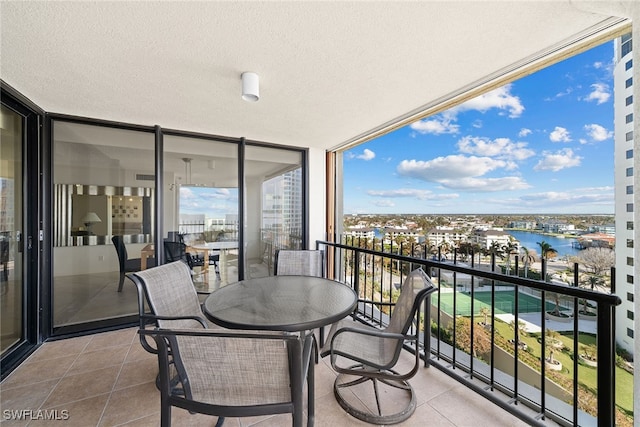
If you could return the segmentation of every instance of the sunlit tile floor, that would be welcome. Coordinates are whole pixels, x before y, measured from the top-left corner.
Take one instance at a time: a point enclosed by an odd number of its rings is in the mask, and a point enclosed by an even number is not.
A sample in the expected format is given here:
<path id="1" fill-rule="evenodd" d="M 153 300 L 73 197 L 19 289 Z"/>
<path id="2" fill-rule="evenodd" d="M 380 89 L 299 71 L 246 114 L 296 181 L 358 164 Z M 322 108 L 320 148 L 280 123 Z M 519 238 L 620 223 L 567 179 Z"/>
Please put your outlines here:
<path id="1" fill-rule="evenodd" d="M 155 386 L 157 370 L 156 357 L 142 350 L 135 328 L 45 343 L 0 384 L 2 426 L 22 426 L 57 425 L 66 427 L 113 426 L 158 426 L 160 422 L 160 409 L 159 393 Z M 522 426 L 526 424 L 449 377 L 435 368 L 422 368 L 411 382 L 417 393 L 418 405 L 412 417 L 398 426 Z M 321 360 L 316 369 L 316 426 L 357 426 L 366 424 L 350 416 L 338 405 L 333 394 L 335 374 L 326 360 Z M 291 426 L 291 415 L 279 415 L 270 417 L 232 418 L 225 420 L 225 426 Z M 214 426 L 217 418 L 199 414 L 193 415 L 174 407 L 172 421 L 174 426 Z M 12 411 L 32 410 L 33 418 L 44 409 L 66 420 L 51 421 L 10 419 Z M 401 363 L 411 364 L 411 356 L 404 354 Z"/>

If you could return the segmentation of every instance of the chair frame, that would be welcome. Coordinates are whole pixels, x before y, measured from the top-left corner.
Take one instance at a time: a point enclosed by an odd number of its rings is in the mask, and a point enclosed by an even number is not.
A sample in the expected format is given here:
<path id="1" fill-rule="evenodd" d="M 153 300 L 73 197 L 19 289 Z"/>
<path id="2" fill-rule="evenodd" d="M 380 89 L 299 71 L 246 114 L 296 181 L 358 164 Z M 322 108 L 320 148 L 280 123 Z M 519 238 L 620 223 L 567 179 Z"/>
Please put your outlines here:
<path id="1" fill-rule="evenodd" d="M 278 272 L 278 268 L 280 259 L 281 252 L 285 253 L 289 252 L 294 253 L 300 253 L 317 254 L 320 258 L 320 277 L 325 277 L 325 255 L 324 251 L 319 249 L 315 250 L 307 250 L 299 249 L 301 250 L 289 249 L 279 249 L 275 252 L 274 267 L 274 275 L 283 275 L 283 272 Z M 295 273 L 284 273 L 288 275 L 292 275 Z M 301 275 L 310 275 L 308 274 L 298 274 Z M 297 273 L 294 275 L 298 275 Z"/>
<path id="2" fill-rule="evenodd" d="M 382 425 L 399 423 L 410 417 L 415 410 L 416 404 L 415 393 L 407 380 L 411 378 L 418 372 L 420 364 L 419 337 L 419 329 L 415 328 L 415 333 L 408 334 L 412 324 L 419 325 L 420 307 L 426 302 L 426 319 L 430 319 L 430 294 L 438 290 L 421 268 L 410 273 L 406 280 L 418 274 L 425 285 L 414 296 L 412 305 L 401 328 L 401 332 L 391 332 L 367 326 L 360 327 L 341 327 L 341 323 L 337 324 L 330 333 L 329 348 L 323 348 L 321 357 L 329 355 L 332 368 L 339 374 L 334 383 L 334 394 L 341 407 L 351 415 L 368 423 Z M 343 334 L 349 333 L 358 334 L 384 340 L 395 340 L 394 353 L 385 364 L 380 364 L 367 360 L 361 355 L 352 353 L 335 348 L 336 338 Z M 378 411 L 377 415 L 357 409 L 349 404 L 342 394 L 342 389 L 360 384 L 372 380 Z M 408 403 L 401 411 L 388 415 L 382 415 L 378 387 L 378 381 L 395 388 L 406 391 L 410 397 Z M 409 344 L 413 351 L 415 359 L 412 369 L 405 373 L 399 373 L 393 369 L 397 362 L 405 344 Z M 346 367 L 340 366 L 337 361 L 338 357 L 342 357 L 357 363 Z M 354 381 L 342 382 L 346 375 L 357 376 Z M 389 305 L 384 303 L 370 302 L 374 304 Z"/>
<path id="3" fill-rule="evenodd" d="M 146 330 L 149 325 L 153 325 L 154 328 L 158 328 L 157 320 L 194 320 L 201 324 L 205 330 L 209 327 L 204 315 L 200 316 L 193 315 L 187 316 L 166 316 L 158 315 L 153 312 L 153 308 L 149 298 L 146 283 L 141 277 L 134 273 L 125 275 L 135 284 L 137 290 L 138 300 L 139 326 L 139 331 Z M 157 354 L 158 350 L 147 342 L 145 334 L 140 334 L 140 341 L 143 348 L 147 351 L 153 354 Z M 145 312 L 145 303 L 149 306 L 151 313 Z M 185 260 L 179 262 L 186 264 Z"/>
<path id="4" fill-rule="evenodd" d="M 279 273 L 278 269 L 281 253 L 298 253 L 312 255 L 319 257 L 320 267 L 319 265 L 320 273 L 320 277 L 326 277 L 325 266 L 325 254 L 323 250 L 284 249 L 278 249 L 275 254 L 274 267 L 274 275 L 310 275 L 305 272 L 297 271 L 284 273 Z M 314 346 L 315 362 L 319 364 L 319 355 L 318 344 L 314 337 Z M 320 346 L 322 346 L 324 342 L 324 328 L 320 327 L 319 330 Z"/>
<path id="5" fill-rule="evenodd" d="M 150 336 L 155 340 L 158 350 L 158 359 L 160 374 L 161 410 L 161 427 L 171 426 L 171 407 L 175 406 L 190 411 L 215 416 L 222 420 L 227 417 L 244 417 L 288 413 L 292 414 L 292 426 L 299 427 L 303 425 L 304 402 L 303 398 L 305 376 L 307 381 L 307 426 L 312 427 L 314 419 L 314 364 L 310 362 L 311 336 L 306 336 L 302 343 L 298 335 L 292 335 L 277 333 L 266 333 L 236 332 L 229 330 L 188 330 L 147 329 L 138 331 L 142 338 Z M 192 400 L 188 376 L 180 356 L 180 348 L 177 342 L 177 336 L 215 337 L 226 338 L 241 338 L 259 340 L 282 340 L 287 348 L 291 394 L 291 400 L 287 402 L 250 405 L 226 406 Z M 171 367 L 173 363 L 182 384 L 182 390 L 175 387 L 175 377 L 171 377 Z M 255 355 L 248 362 L 253 364 L 260 355 Z M 223 424 L 219 420 L 217 426 Z"/>

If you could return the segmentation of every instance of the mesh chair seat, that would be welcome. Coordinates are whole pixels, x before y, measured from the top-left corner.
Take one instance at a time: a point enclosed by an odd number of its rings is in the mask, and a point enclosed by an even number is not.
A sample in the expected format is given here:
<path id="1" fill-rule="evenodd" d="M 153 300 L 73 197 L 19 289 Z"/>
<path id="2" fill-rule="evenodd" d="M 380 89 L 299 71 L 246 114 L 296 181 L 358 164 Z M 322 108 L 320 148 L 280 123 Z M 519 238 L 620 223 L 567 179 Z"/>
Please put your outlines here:
<path id="1" fill-rule="evenodd" d="M 275 257 L 275 266 L 274 275 L 300 275 L 320 277 L 324 277 L 324 252 L 320 250 L 277 250 Z"/>
<path id="2" fill-rule="evenodd" d="M 159 349 L 158 356 L 160 372 L 161 410 L 161 426 L 171 425 L 171 407 L 175 406 L 194 412 L 225 417 L 239 417 L 286 413 L 292 413 L 292 426 L 302 426 L 304 382 L 307 377 L 307 393 L 308 425 L 313 426 L 314 401 L 313 365 L 310 361 L 311 339 L 309 335 L 302 343 L 297 336 L 278 333 L 255 333 L 247 331 L 177 330 L 155 329 L 140 332 L 154 338 Z M 172 360 L 183 387 L 179 390 L 172 386 Z"/>
<path id="3" fill-rule="evenodd" d="M 394 424 L 404 421 L 412 415 L 416 406 L 415 392 L 407 380 L 414 376 L 420 364 L 418 336 L 418 312 L 424 301 L 437 289 L 426 274 L 420 268 L 409 273 L 402 286 L 401 292 L 392 312 L 388 326 L 383 330 L 358 323 L 352 320 L 343 320 L 332 325 L 327 341 L 321 352 L 322 357 L 329 355 L 332 368 L 339 374 L 334 383 L 334 393 L 339 404 L 351 415 L 366 422 L 376 424 Z M 378 412 L 374 414 L 351 405 L 344 390 L 368 382 L 372 382 Z M 404 395 L 405 403 L 399 411 L 383 411 L 380 402 L 379 383 L 401 391 L 402 397 L 396 398 L 399 402 Z M 413 367 L 407 372 L 400 373 L 393 370 L 407 341 L 412 344 L 415 359 Z M 355 376 L 356 380 L 347 380 L 348 376 Z M 427 301 L 427 320 L 430 302 Z"/>

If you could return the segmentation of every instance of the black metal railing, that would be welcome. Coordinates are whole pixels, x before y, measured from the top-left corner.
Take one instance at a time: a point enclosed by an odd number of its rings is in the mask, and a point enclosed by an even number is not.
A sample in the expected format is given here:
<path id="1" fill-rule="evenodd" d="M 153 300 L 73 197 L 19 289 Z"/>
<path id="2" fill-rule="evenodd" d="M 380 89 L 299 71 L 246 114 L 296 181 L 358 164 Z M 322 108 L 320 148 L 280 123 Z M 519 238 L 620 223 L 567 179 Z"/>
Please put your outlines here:
<path id="1" fill-rule="evenodd" d="M 425 247 L 418 245 L 397 245 L 374 240 L 344 237 L 341 242 L 317 241 L 315 246 L 326 251 L 326 263 L 330 277 L 352 286 L 359 296 L 358 320 L 383 328 L 389 320 L 389 314 L 374 307 L 394 302 L 405 276 L 414 268 L 423 268 L 440 288 L 430 300 L 430 319 L 423 314 L 422 325 L 425 366 L 435 366 L 531 425 L 545 425 L 543 420 L 549 419 L 562 425 L 589 425 L 616 426 L 615 385 L 615 343 L 614 310 L 622 302 L 618 296 L 577 287 L 517 276 L 521 270 L 518 257 L 512 258 L 514 264 L 506 267 L 497 265 L 495 256 L 491 256 L 485 264 L 477 264 L 472 253 L 468 264 L 459 261 L 455 251 L 450 262 L 439 255 L 427 254 Z M 581 341 L 593 341 L 589 357 L 581 357 Z M 540 278 L 549 278 L 546 261 L 542 260 Z M 591 320 L 581 319 L 580 311 L 587 313 L 587 308 L 594 313 Z M 521 331 L 522 319 L 527 319 L 526 325 L 540 332 Z M 573 283 L 578 283 L 579 265 L 574 265 Z M 556 370 L 561 356 L 569 366 Z M 509 330 L 507 319 L 511 319 L 512 338 L 508 340 Z M 595 384 L 589 382 L 593 374 L 596 369 Z M 500 305 L 500 299 L 506 298 L 508 305 Z"/>

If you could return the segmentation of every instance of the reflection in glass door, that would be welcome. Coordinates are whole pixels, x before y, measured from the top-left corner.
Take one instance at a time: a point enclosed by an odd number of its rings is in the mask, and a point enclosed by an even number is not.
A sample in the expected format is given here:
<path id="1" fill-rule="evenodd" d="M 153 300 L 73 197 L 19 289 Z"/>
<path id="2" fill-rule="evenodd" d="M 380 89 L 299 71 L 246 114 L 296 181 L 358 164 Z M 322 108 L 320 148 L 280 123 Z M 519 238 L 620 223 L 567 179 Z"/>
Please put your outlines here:
<path id="1" fill-rule="evenodd" d="M 246 277 L 261 277 L 272 275 L 275 253 L 280 249 L 305 249 L 304 227 L 304 191 L 303 158 L 301 151 L 248 145 L 246 149 L 245 158 L 244 194 L 247 205 L 253 207 L 247 209 L 245 224 L 245 253 Z"/>
<path id="2" fill-rule="evenodd" d="M 195 287 L 199 292 L 206 293 L 238 280 L 242 266 L 239 262 L 240 239 L 239 232 L 238 145 L 235 143 L 173 135 L 165 135 L 164 140 L 164 177 L 166 186 L 162 189 L 164 204 L 163 227 L 165 231 L 162 239 L 165 246 L 165 262 L 177 260 L 184 255 L 191 268 Z M 181 249 L 174 253 L 168 248 L 177 246 Z"/>
<path id="3" fill-rule="evenodd" d="M 25 329 L 23 324 L 24 312 L 24 290 L 22 260 L 22 256 L 20 243 L 23 220 L 22 197 L 23 190 L 22 173 L 22 144 L 24 134 L 23 117 L 3 105 L 1 111 L 0 142 L 0 273 L 1 353 L 4 357 L 8 351 L 24 340 Z"/>

